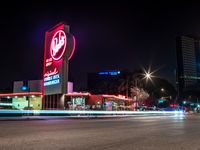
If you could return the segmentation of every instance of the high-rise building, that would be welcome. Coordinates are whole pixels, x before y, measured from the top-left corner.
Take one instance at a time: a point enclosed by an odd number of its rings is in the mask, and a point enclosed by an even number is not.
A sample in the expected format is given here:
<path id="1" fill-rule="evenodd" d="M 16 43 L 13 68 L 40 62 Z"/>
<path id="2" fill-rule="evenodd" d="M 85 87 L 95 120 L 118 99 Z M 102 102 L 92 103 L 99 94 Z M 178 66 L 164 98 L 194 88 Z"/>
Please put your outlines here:
<path id="1" fill-rule="evenodd" d="M 184 95 L 188 95 L 186 93 L 190 92 L 199 88 L 200 70 L 200 38 L 195 37 L 191 36 L 181 36 L 176 39 L 176 43 L 177 61 L 177 80 L 178 90 L 177 88 L 180 97 L 183 97 Z"/>

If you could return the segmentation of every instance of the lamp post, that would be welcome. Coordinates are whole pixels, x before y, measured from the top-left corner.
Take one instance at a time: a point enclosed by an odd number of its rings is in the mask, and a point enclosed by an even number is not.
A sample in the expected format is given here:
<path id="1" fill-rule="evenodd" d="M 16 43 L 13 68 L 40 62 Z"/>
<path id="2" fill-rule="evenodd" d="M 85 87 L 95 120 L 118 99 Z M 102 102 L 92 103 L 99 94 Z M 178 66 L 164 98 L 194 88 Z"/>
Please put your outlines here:
<path id="1" fill-rule="evenodd" d="M 152 75 L 153 71 L 152 73 L 149 71 L 145 71 L 144 69 L 145 74 L 143 74 L 144 76 L 145 77 L 141 79 L 140 77 L 142 76 L 140 76 L 136 77 L 135 80 L 135 86 L 137 91 L 136 98 L 136 109 L 137 111 L 138 103 L 138 97 L 139 99 L 138 94 L 138 80 L 146 79 L 146 81 L 151 80 L 152 80 L 151 77 L 152 79 Z M 140 92 L 140 91 L 139 90 L 139 92 Z"/>
<path id="2" fill-rule="evenodd" d="M 138 93 L 136 91 L 136 110 L 137 112 L 138 102 Z M 138 78 L 135 78 L 135 86 L 137 91 L 138 88 L 137 83 L 138 83 L 137 79 L 138 81 Z"/>
<path id="3" fill-rule="evenodd" d="M 169 90 L 167 90 L 163 88 L 160 89 L 160 90 L 163 94 L 159 96 L 162 96 L 163 100 L 164 98 L 168 98 L 166 100 L 168 99 L 169 104 L 173 103 L 172 104 L 174 108 L 176 104 L 175 99 L 174 100 L 173 102 L 172 100 L 172 96 L 170 94 Z"/>
<path id="4" fill-rule="evenodd" d="M 149 68 L 148 71 L 144 70 L 145 74 L 144 73 L 144 78 L 142 79 L 146 79 L 146 83 L 150 80 L 152 83 L 152 77 L 154 77 L 152 74 L 155 72 L 151 72 Z M 151 92 L 152 97 L 153 96 L 153 92 L 155 91 Z"/>
<path id="5" fill-rule="evenodd" d="M 146 79 L 146 83 L 149 80 L 153 81 L 152 80 L 152 76 L 153 78 L 152 74 L 156 71 L 152 72 L 150 72 L 150 68 L 147 72 L 145 69 L 143 71 L 145 72 L 141 74 L 142 73 L 137 73 L 132 76 L 133 81 L 133 85 L 135 85 L 130 89 L 132 90 L 133 102 L 134 100 L 136 104 L 135 105 L 136 110 L 138 109 L 138 105 L 139 97 L 141 101 L 142 100 L 144 95 L 145 94 L 146 94 L 143 89 L 138 89 L 141 87 L 141 83 L 142 83 L 144 82 L 140 82 L 144 79 Z"/>
<path id="6" fill-rule="evenodd" d="M 147 72 L 145 75 L 147 80 L 151 78 L 151 74 Z"/>
<path id="7" fill-rule="evenodd" d="M 30 104 L 29 95 L 30 91 L 30 87 L 29 87 L 25 85 L 24 84 L 21 88 L 21 90 L 27 92 L 26 100 L 28 101 L 28 106 L 27 106 L 29 110 Z"/>
<path id="8" fill-rule="evenodd" d="M 29 111 L 30 107 L 30 97 L 29 92 L 30 94 L 30 88 L 28 86 L 26 90 L 27 94 L 26 99 L 28 102 L 28 107 L 27 105 Z"/>

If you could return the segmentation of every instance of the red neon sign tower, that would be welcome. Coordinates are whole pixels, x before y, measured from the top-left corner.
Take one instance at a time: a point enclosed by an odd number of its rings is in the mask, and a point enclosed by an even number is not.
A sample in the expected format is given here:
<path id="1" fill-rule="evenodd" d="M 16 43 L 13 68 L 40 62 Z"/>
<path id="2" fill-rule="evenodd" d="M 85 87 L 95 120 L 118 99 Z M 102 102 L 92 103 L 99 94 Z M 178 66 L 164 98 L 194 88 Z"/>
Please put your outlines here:
<path id="1" fill-rule="evenodd" d="M 69 33 L 69 27 L 68 25 L 61 22 L 49 30 L 45 33 L 44 55 L 44 59 L 43 80 L 43 92 L 44 96 L 43 109 L 50 108 L 59 108 L 57 109 L 64 107 L 63 101 L 61 99 L 66 92 L 67 92 L 68 72 L 68 63 L 74 52 L 75 48 L 75 39 L 73 35 Z"/>

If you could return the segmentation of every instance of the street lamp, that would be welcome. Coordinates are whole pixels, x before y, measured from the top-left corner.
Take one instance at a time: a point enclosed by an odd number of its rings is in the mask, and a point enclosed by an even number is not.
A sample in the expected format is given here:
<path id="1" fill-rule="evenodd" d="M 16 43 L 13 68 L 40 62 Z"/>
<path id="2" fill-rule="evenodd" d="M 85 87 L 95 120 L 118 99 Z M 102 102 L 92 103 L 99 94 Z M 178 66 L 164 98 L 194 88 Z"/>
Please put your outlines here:
<path id="1" fill-rule="evenodd" d="M 28 85 L 23 85 L 21 88 L 22 91 L 27 92 L 28 92 L 27 97 L 26 95 L 26 99 L 28 102 L 28 106 L 27 106 L 29 110 L 30 105 L 30 101 L 29 97 L 30 87 L 26 86 Z"/>
<path id="2" fill-rule="evenodd" d="M 163 88 L 161 88 L 161 91 L 164 92 L 166 90 Z"/>
<path id="3" fill-rule="evenodd" d="M 143 79 L 146 79 L 146 83 L 149 79 L 152 83 L 152 78 L 156 76 L 152 75 L 159 70 L 160 69 L 158 69 L 151 71 L 151 70 L 150 66 L 147 71 L 145 68 L 143 68 L 144 74 L 143 73 L 144 77 Z"/>
<path id="4" fill-rule="evenodd" d="M 151 74 L 150 73 L 146 73 L 146 79 L 150 79 L 151 78 Z"/>
<path id="5" fill-rule="evenodd" d="M 146 80 L 146 86 L 147 84 L 147 83 L 150 79 L 151 82 L 151 84 L 152 82 L 154 86 L 154 84 L 152 78 L 157 76 L 152 75 L 157 71 L 158 71 L 158 69 L 151 71 L 151 70 L 150 66 L 147 71 L 144 67 L 143 69 L 144 73 L 143 75 L 144 77 L 142 78 Z M 155 89 L 152 91 L 151 89 L 151 94 L 150 94 L 153 100 L 154 95 L 153 97 Z"/>
<path id="6" fill-rule="evenodd" d="M 143 79 L 146 79 L 146 84 L 149 79 L 152 83 L 152 77 L 154 77 L 152 74 L 155 72 L 150 72 L 150 70 L 146 71 L 147 70 L 144 70 L 144 74 L 142 75 L 144 75 Z"/>
<path id="7" fill-rule="evenodd" d="M 152 76 L 153 78 L 152 74 L 155 72 L 150 72 L 150 70 L 149 68 L 147 72 L 144 68 L 144 72 L 143 76 L 145 76 L 141 79 L 140 77 L 142 76 L 139 76 L 135 78 L 135 86 L 137 91 L 138 89 L 138 81 L 142 80 L 142 79 L 146 79 L 146 83 L 149 79 L 150 80 L 152 81 Z M 138 94 L 136 94 L 136 109 L 137 111 L 138 103 Z"/>

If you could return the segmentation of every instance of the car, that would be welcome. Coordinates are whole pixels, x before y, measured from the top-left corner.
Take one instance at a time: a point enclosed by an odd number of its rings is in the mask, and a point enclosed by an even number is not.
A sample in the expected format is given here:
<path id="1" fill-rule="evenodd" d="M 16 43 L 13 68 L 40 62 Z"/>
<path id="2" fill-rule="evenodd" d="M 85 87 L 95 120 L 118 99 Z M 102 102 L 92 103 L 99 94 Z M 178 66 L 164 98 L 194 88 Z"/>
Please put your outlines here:
<path id="1" fill-rule="evenodd" d="M 176 107 L 172 107 L 162 108 L 163 111 L 185 111 L 185 108 L 183 107 L 178 106 Z"/>
<path id="2" fill-rule="evenodd" d="M 139 106 L 138 105 L 137 110 L 142 111 L 146 111 L 147 107 L 148 106 Z"/>

